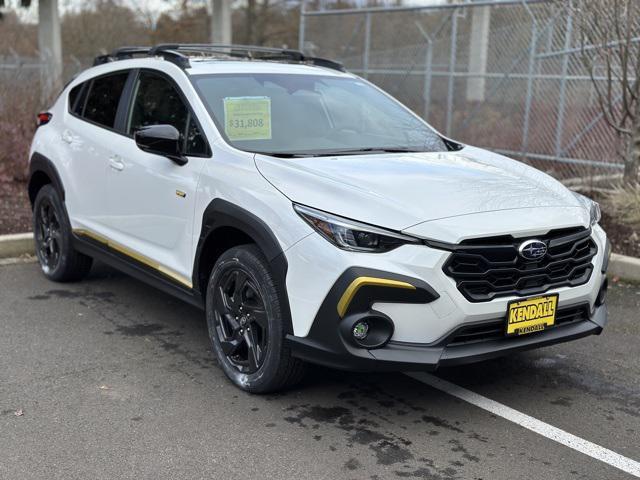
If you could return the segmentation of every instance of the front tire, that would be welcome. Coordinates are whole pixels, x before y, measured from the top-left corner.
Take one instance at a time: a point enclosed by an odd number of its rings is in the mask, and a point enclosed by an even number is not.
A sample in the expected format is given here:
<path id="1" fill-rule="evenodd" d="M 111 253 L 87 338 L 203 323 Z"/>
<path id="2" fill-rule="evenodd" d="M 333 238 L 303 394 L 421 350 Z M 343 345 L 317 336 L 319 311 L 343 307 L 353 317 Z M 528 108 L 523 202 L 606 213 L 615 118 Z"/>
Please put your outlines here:
<path id="1" fill-rule="evenodd" d="M 39 263 L 44 274 L 48 279 L 58 282 L 66 282 L 82 280 L 89 272 L 92 264 L 92 258 L 76 251 L 73 247 L 71 226 L 63 203 L 58 193 L 52 185 L 45 185 L 39 191 L 36 197 L 33 210 L 33 225 L 36 253 Z"/>
<path id="2" fill-rule="evenodd" d="M 283 344 L 286 331 L 282 318 L 280 303 L 275 282 L 268 263 L 259 249 L 254 245 L 243 245 L 229 250 L 221 255 L 211 272 L 206 295 L 206 312 L 209 335 L 218 361 L 228 378 L 241 389 L 253 393 L 267 393 L 284 389 L 298 382 L 304 374 L 304 363 L 292 356 L 290 350 Z"/>

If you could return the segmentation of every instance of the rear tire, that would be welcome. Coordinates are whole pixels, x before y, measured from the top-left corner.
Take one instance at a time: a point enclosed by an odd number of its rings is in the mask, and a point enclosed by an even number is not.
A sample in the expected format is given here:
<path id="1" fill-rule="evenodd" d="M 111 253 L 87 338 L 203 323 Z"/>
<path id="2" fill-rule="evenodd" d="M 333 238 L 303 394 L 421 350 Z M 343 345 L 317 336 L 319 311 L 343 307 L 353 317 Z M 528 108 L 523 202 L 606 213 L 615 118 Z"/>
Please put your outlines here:
<path id="1" fill-rule="evenodd" d="M 50 184 L 42 187 L 36 197 L 33 210 L 33 225 L 36 253 L 39 263 L 44 274 L 48 279 L 58 282 L 68 282 L 81 280 L 89 273 L 92 263 L 92 258 L 76 251 L 73 247 L 72 238 L 72 231 L 65 207 L 56 189 Z"/>
<path id="2" fill-rule="evenodd" d="M 254 245 L 244 245 L 232 248 L 221 255 L 212 269 L 206 293 L 206 312 L 209 335 L 218 361 L 228 378 L 242 390 L 253 393 L 268 393 L 284 389 L 297 383 L 304 375 L 305 365 L 300 359 L 294 358 L 284 343 L 286 331 L 281 312 L 281 307 L 276 285 L 268 263 L 259 249 Z"/>

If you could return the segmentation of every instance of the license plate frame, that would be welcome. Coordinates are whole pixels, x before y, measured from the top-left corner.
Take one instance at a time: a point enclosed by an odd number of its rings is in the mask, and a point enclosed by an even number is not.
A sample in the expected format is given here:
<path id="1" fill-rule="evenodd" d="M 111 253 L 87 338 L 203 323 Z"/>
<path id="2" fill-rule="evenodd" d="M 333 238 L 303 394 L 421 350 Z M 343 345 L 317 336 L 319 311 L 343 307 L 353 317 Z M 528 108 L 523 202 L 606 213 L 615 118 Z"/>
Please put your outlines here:
<path id="1" fill-rule="evenodd" d="M 511 301 L 507 304 L 507 309 L 505 321 L 505 336 L 512 337 L 527 335 L 535 332 L 539 332 L 555 326 L 559 294 L 541 295 L 526 298 L 522 298 Z M 532 307 L 535 307 L 535 313 Z"/>

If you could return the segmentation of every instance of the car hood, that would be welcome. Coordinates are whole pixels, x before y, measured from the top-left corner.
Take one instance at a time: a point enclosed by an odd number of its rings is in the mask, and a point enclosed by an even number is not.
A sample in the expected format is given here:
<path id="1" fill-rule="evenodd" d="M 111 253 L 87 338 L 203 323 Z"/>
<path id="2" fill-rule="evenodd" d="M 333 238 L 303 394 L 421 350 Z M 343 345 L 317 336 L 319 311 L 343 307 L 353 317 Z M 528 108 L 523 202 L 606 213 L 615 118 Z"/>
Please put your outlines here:
<path id="1" fill-rule="evenodd" d="M 471 214 L 519 209 L 534 209 L 550 207 L 583 207 L 576 197 L 560 183 L 549 176 L 520 162 L 478 148 L 467 147 L 457 152 L 432 153 L 428 152 L 376 154 L 285 159 L 256 154 L 255 159 L 257 168 L 264 177 L 280 191 L 294 202 L 363 222 L 396 230 L 404 230 L 423 222 Z"/>

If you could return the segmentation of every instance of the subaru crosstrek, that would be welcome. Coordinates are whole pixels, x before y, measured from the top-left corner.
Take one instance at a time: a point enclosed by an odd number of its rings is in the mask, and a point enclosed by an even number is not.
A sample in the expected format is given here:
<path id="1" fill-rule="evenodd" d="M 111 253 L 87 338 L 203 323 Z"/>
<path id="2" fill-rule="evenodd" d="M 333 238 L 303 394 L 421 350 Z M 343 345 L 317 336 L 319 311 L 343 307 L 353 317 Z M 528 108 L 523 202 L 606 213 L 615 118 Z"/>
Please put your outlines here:
<path id="1" fill-rule="evenodd" d="M 95 65 L 70 82 L 48 112 L 42 112 L 30 153 L 29 196 L 33 206 L 37 257 L 47 278 L 60 282 L 78 280 L 87 274 L 96 258 L 205 310 L 212 347 L 223 371 L 238 387 L 254 393 L 282 389 L 300 379 L 307 361 L 348 370 L 428 370 L 475 361 L 600 333 L 606 322 L 606 271 L 610 247 L 599 222 L 600 206 L 530 166 L 444 137 L 388 94 L 334 62 L 293 51 L 240 46 L 162 45 L 151 48 L 126 47 L 96 59 Z"/>

